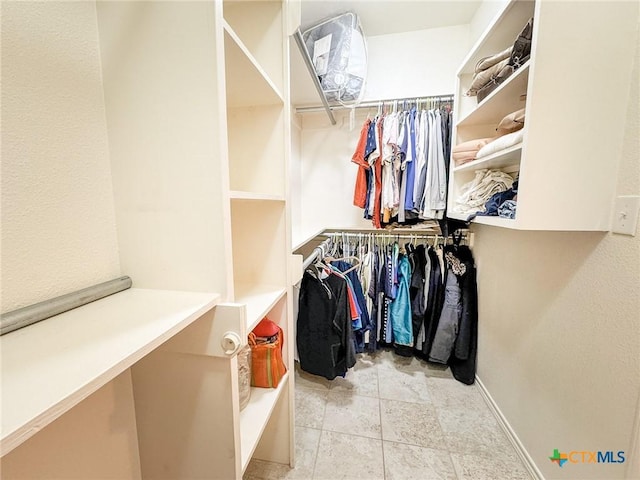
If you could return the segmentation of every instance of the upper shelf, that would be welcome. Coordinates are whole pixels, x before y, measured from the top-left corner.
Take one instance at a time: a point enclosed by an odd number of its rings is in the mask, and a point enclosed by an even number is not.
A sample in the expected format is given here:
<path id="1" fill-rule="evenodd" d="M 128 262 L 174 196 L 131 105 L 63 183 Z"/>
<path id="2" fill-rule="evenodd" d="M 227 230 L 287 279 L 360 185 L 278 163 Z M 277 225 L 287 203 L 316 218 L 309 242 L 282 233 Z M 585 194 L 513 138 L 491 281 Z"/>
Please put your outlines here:
<path id="1" fill-rule="evenodd" d="M 228 107 L 241 107 L 284 104 L 283 96 L 280 90 L 231 27 L 223 21 L 225 52 L 227 101 Z"/>
<path id="2" fill-rule="evenodd" d="M 279 92 L 285 92 L 283 72 L 284 43 L 286 40 L 283 36 L 283 3 L 279 1 L 243 1 L 232 0 L 223 2 L 223 15 L 226 22 L 233 30 L 252 56 L 271 80 Z"/>
<path id="3" fill-rule="evenodd" d="M 219 298 L 218 294 L 134 289 L 118 293 L 0 337 L 0 346 L 2 353 L 2 392 L 0 453 L 6 454 L 111 380 L 216 305 Z"/>
<path id="4" fill-rule="evenodd" d="M 490 24 L 471 50 L 463 62 L 456 75 L 472 74 L 478 61 L 483 58 L 500 52 L 513 45 L 516 38 L 529 19 L 533 17 L 534 13 L 535 2 L 527 0 L 511 0 Z"/>
<path id="5" fill-rule="evenodd" d="M 475 125 L 496 124 L 506 115 L 524 107 L 524 102 L 521 98 L 521 95 L 526 93 L 528 84 L 530 62 L 527 62 L 519 68 L 506 80 L 478 104 L 476 108 L 463 117 L 457 124 L 457 128 Z"/>

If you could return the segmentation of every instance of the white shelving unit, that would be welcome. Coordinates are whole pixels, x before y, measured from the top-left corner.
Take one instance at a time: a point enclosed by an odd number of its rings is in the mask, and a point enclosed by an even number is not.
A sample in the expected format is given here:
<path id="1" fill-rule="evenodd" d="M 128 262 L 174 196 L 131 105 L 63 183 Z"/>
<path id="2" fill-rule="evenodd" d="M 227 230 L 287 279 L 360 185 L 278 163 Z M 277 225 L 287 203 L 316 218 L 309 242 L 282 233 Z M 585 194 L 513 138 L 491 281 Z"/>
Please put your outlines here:
<path id="1" fill-rule="evenodd" d="M 453 145 L 470 140 L 495 136 L 495 128 L 505 115 L 522 108 L 527 108 L 523 143 L 481 159 L 457 167 L 452 160 L 450 171 L 448 214 L 450 218 L 466 220 L 454 210 L 462 186 L 472 179 L 477 169 L 496 168 L 519 175 L 516 220 L 494 217 L 475 217 L 474 223 L 524 230 L 552 230 L 605 231 L 609 229 L 611 208 L 615 189 L 615 175 L 602 175 L 602 168 L 616 169 L 621 149 L 623 133 L 617 120 L 624 117 L 631 73 L 629 59 L 634 49 L 627 40 L 636 27 L 633 4 L 612 9 L 603 2 L 581 3 L 513 0 L 506 4 L 471 50 L 458 70 L 454 116 Z M 531 59 L 482 101 L 464 95 L 471 83 L 475 66 L 480 59 L 503 50 L 511 45 L 528 20 L 534 17 Z M 608 95 L 594 95 L 591 85 L 598 85 L 598 89 Z"/>
<path id="2" fill-rule="evenodd" d="M 222 341 L 227 332 L 237 333 L 246 345 L 246 335 L 265 316 L 277 323 L 284 331 L 284 359 L 288 370 L 293 368 L 293 337 L 288 166 L 290 151 L 289 36 L 291 32 L 288 0 L 215 2 L 96 2 L 96 7 L 110 160 L 118 241 L 118 253 L 122 274 L 130 275 L 136 287 L 2 338 L 3 376 L 2 445 L 2 469 L 25 478 L 43 478 L 36 472 L 45 471 L 48 478 L 68 478 L 74 467 L 74 458 L 112 456 L 97 469 L 88 464 L 86 476 L 117 478 L 187 478 L 240 479 L 252 457 L 293 465 L 293 375 L 287 374 L 276 389 L 252 388 L 250 403 L 240 412 L 237 350 L 226 351 Z M 105 454 L 73 433 L 99 431 L 114 447 Z M 58 456 L 50 465 L 30 463 L 29 459 L 49 457 Z M 40 354 L 35 361 L 22 361 L 38 348 Z M 123 423 L 113 426 L 108 421 L 113 418 Z M 107 463 L 124 465 L 112 470 Z"/>
<path id="3" fill-rule="evenodd" d="M 219 296 L 214 294 L 140 289 L 133 288 L 53 317 L 0 338 L 0 348 L 2 352 L 2 384 L 1 453 L 5 455 L 136 363 L 139 360 L 214 307 L 219 302 Z"/>

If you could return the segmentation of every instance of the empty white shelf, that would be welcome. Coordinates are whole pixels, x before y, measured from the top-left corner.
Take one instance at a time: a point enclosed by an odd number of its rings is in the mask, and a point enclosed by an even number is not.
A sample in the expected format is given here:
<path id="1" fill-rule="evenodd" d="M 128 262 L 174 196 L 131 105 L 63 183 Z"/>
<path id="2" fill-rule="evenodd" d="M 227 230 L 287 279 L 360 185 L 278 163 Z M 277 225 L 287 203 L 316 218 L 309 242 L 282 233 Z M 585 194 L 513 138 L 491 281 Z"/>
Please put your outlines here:
<path id="1" fill-rule="evenodd" d="M 218 303 L 219 295 L 212 293 L 148 290 L 135 288 L 118 293 L 0 337 L 2 385 L 1 428 L 0 452 L 6 454 L 111 380 L 212 308 Z"/>
<path id="2" fill-rule="evenodd" d="M 251 192 L 247 191 L 240 191 L 234 190 L 229 192 L 229 197 L 234 200 L 265 201 L 278 201 L 282 202 L 285 201 L 284 196 L 264 193 Z"/>
<path id="3" fill-rule="evenodd" d="M 225 42 L 224 40 L 227 83 L 227 99 L 228 107 L 242 107 L 279 104 L 284 102 L 282 94 L 270 78 L 233 30 L 228 23 L 224 22 Z"/>
<path id="4" fill-rule="evenodd" d="M 235 286 L 235 303 L 246 304 L 246 309 L 247 333 L 253 329 L 286 293 L 286 289 L 282 287 L 240 284 Z"/>
<path id="5" fill-rule="evenodd" d="M 275 406 L 289 379 L 289 372 L 287 372 L 280 382 L 277 388 L 260 388 L 252 387 L 250 400 L 246 407 L 240 412 L 241 450 L 242 471 L 244 472 L 252 456 Z"/>

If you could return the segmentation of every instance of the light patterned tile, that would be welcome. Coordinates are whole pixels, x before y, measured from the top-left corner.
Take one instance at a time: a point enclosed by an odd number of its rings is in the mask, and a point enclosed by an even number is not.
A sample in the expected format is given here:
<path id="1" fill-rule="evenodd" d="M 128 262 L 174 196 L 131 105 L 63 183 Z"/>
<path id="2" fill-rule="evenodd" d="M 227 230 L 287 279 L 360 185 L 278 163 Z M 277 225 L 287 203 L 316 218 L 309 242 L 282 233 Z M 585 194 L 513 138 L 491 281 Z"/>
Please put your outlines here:
<path id="1" fill-rule="evenodd" d="M 447 449 L 437 417 L 435 409 L 432 405 L 402 402 L 393 400 L 380 400 L 382 427 L 382 436 L 383 440 L 439 449 Z"/>
<path id="2" fill-rule="evenodd" d="M 427 382 L 433 403 L 438 407 L 455 408 L 473 408 L 490 415 L 490 411 L 476 385 L 466 385 L 459 382 L 453 378 L 429 377 Z"/>
<path id="3" fill-rule="evenodd" d="M 326 431 L 322 431 L 313 479 L 318 480 L 384 480 L 384 474 L 382 444 L 381 440 Z"/>
<path id="4" fill-rule="evenodd" d="M 378 398 L 378 371 L 375 365 L 370 361 L 359 359 L 354 368 L 349 370 L 344 378 L 340 377 L 335 378 L 331 383 L 331 390 L 335 391 L 350 392 L 354 394 L 374 397 Z"/>
<path id="5" fill-rule="evenodd" d="M 379 401 L 377 398 L 355 395 L 348 392 L 343 392 L 331 391 L 328 397 L 323 424 L 323 430 L 359 435 L 379 439 L 381 438 L 381 429 Z"/>
<path id="6" fill-rule="evenodd" d="M 438 418 L 449 450 L 453 453 L 492 456 L 498 451 L 512 452 L 515 456 L 512 446 L 491 412 L 470 407 L 468 408 L 438 408 Z"/>
<path id="7" fill-rule="evenodd" d="M 307 388 L 325 390 L 329 389 L 331 385 L 331 381 L 323 377 L 311 374 L 301 370 L 300 366 L 297 361 L 295 364 L 295 383 L 296 387 L 301 386 L 299 387 Z"/>
<path id="8" fill-rule="evenodd" d="M 295 391 L 295 418 L 296 426 L 301 426 L 314 428 L 318 429 L 322 428 L 327 399 L 329 392 L 328 390 L 307 389 L 302 387 L 296 386 Z"/>
<path id="9" fill-rule="evenodd" d="M 381 370 L 402 371 L 412 373 L 418 373 L 428 377 L 434 377 L 453 378 L 448 366 L 435 363 L 430 363 L 416 357 L 405 357 L 395 354 L 391 348 L 377 351 L 373 357 L 377 366 Z"/>
<path id="10" fill-rule="evenodd" d="M 489 457 L 451 453 L 451 457 L 459 480 L 532 480 L 532 478 L 518 457 L 509 456 L 501 456 L 494 451 L 494 455 Z"/>
<path id="11" fill-rule="evenodd" d="M 378 368 L 379 394 L 381 399 L 387 399 L 398 400 L 417 403 L 431 403 L 431 398 L 425 374 L 421 372 L 414 372 L 399 370 L 392 368 Z"/>
<path id="12" fill-rule="evenodd" d="M 383 441 L 384 460 L 385 468 L 385 480 L 456 480 L 456 476 L 450 456 L 447 451 L 426 448 L 422 447 L 391 442 Z"/>
<path id="13" fill-rule="evenodd" d="M 315 429 L 303 427 L 296 427 L 295 432 L 296 436 L 295 441 L 295 467 L 293 469 L 286 465 L 253 459 L 249 464 L 242 480 L 264 479 L 267 480 L 308 480 L 312 477 L 315 464 L 321 431 Z"/>

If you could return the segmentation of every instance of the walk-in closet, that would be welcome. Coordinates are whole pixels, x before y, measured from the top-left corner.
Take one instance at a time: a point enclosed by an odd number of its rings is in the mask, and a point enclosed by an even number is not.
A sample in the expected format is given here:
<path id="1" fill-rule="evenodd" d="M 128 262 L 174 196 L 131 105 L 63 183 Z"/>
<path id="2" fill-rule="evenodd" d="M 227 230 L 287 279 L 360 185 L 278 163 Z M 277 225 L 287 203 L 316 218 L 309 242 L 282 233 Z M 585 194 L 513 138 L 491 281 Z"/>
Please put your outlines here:
<path id="1" fill-rule="evenodd" d="M 0 471 L 3 479 L 424 480 L 640 479 L 640 61 L 640 6 L 635 1 L 503 0 L 396 0 L 1 1 L 1 46 Z"/>

